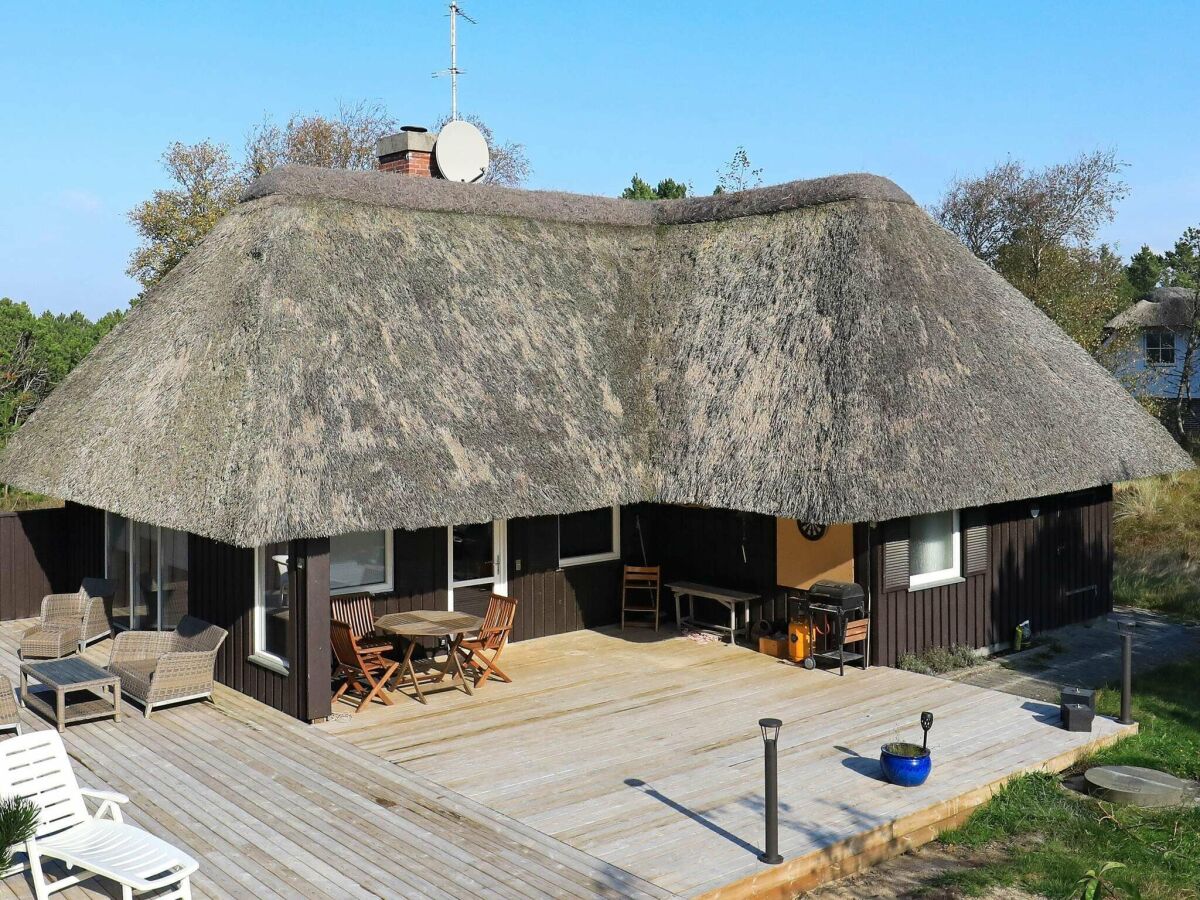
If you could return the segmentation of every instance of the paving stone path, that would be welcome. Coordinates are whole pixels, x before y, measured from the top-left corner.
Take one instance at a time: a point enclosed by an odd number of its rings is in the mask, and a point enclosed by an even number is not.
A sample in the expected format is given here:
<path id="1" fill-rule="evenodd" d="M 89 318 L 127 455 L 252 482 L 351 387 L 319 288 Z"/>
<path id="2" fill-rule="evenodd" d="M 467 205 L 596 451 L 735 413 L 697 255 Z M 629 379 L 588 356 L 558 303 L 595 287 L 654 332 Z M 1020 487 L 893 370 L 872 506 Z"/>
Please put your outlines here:
<path id="1" fill-rule="evenodd" d="M 1109 683 L 1118 683 L 1121 675 L 1121 643 L 1117 626 L 1123 622 L 1133 626 L 1134 692 L 1138 674 L 1172 662 L 1200 655 L 1200 626 L 1182 623 L 1148 611 L 1119 607 L 1111 615 L 1037 635 L 1032 649 L 990 660 L 980 666 L 948 673 L 940 677 L 1056 704 L 1061 686 L 1099 687 Z"/>

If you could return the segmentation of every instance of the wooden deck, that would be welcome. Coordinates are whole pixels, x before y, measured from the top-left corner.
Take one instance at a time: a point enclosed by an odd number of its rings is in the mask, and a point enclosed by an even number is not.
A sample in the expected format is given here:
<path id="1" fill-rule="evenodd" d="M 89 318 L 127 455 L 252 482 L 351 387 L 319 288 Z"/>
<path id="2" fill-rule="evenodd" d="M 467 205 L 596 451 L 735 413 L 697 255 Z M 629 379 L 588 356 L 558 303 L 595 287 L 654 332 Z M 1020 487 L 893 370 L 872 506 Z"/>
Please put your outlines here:
<path id="1" fill-rule="evenodd" d="M 192 886 L 196 897 L 248 898 L 501 897 L 666 897 L 669 893 L 604 862 L 320 730 L 291 719 L 230 690 L 219 687 L 215 701 L 159 710 L 147 721 L 133 704 L 125 703 L 123 720 L 71 725 L 63 736 L 81 782 L 128 793 L 127 819 L 180 846 L 201 862 Z M 18 637 L 29 622 L 0 623 L 0 671 L 16 682 Z M 0 880 L 0 897 L 33 897 L 27 875 Z M 56 896 L 78 898 L 120 895 L 94 880 Z M 88 649 L 87 657 L 103 664 L 108 641 Z M 51 727 L 27 709 L 21 717 L 28 727 Z"/>
<path id="2" fill-rule="evenodd" d="M 673 893 L 730 896 L 786 896 L 928 840 L 941 828 L 960 820 L 1008 778 L 1025 770 L 1063 768 L 1089 747 L 1109 742 L 1128 729 L 1099 718 L 1093 734 L 1070 734 L 1056 727 L 1057 708 L 1013 696 L 892 669 L 848 670 L 844 679 L 830 672 L 807 672 L 749 651 L 632 629 L 624 633 L 586 631 L 515 644 L 505 653 L 504 666 L 515 684 L 492 683 L 470 697 L 459 691 L 430 695 L 428 707 L 395 694 L 396 707 L 376 706 L 353 717 L 341 712 L 319 728 Z M 756 722 L 765 715 L 784 720 L 780 743 L 781 852 L 788 861 L 777 868 L 756 861 L 762 838 L 762 745 Z M 933 711 L 934 775 L 922 789 L 899 789 L 878 779 L 878 746 L 895 739 L 920 740 L 920 711 Z"/>

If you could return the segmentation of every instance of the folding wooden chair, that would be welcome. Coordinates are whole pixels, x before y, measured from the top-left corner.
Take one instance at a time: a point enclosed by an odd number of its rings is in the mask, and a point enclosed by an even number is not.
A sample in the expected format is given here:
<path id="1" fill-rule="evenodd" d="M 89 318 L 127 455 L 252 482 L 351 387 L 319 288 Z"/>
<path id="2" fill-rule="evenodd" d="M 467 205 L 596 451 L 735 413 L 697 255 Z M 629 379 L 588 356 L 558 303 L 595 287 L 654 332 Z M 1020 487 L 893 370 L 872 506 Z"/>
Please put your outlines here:
<path id="1" fill-rule="evenodd" d="M 653 615 L 653 626 L 656 632 L 659 628 L 661 577 L 660 566 L 631 566 L 625 565 L 624 569 L 622 593 L 621 628 L 625 629 L 627 613 L 648 614 Z M 630 591 L 637 592 L 652 592 L 652 601 L 643 594 L 631 598 Z"/>
<path id="2" fill-rule="evenodd" d="M 400 664 L 383 657 L 378 653 L 366 653 L 359 648 L 357 641 L 349 624 L 334 620 L 331 623 L 331 642 L 337 666 L 334 676 L 342 678 L 343 682 L 332 698 L 335 704 L 347 691 L 364 695 L 355 712 L 360 711 L 376 697 L 380 698 L 385 705 L 393 705 L 393 701 L 383 690 L 398 668 Z"/>
<path id="3" fill-rule="evenodd" d="M 331 597 L 331 619 L 349 624 L 360 651 L 365 655 L 369 653 L 379 654 L 393 649 L 395 642 L 393 637 L 384 635 L 376 635 L 374 623 L 375 618 L 371 594 L 365 592 Z"/>
<path id="4" fill-rule="evenodd" d="M 471 665 L 478 673 L 475 680 L 475 687 L 480 687 L 493 674 L 506 683 L 511 683 L 512 679 L 498 667 L 497 662 L 509 638 L 515 618 L 517 603 L 515 598 L 492 594 L 490 598 L 484 621 L 477 635 L 463 640 L 459 646 L 464 665 Z"/>

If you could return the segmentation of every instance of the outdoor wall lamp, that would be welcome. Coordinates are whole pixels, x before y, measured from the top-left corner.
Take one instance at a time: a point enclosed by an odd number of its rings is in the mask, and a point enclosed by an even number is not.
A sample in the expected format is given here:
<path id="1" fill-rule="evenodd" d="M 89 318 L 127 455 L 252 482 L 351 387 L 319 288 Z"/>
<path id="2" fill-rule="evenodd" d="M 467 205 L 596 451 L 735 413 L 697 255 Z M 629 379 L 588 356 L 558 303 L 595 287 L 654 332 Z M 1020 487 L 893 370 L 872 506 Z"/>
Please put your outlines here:
<path id="1" fill-rule="evenodd" d="M 774 718 L 763 718 L 758 721 L 764 743 L 765 793 L 765 809 L 766 823 L 765 850 L 757 857 L 761 862 L 774 865 L 780 863 L 784 860 L 778 851 L 777 741 L 782 725 L 781 720 Z"/>
<path id="2" fill-rule="evenodd" d="M 1039 506 L 1035 504 L 1030 506 L 1030 516 L 1035 519 L 1039 517 L 1040 511 Z"/>

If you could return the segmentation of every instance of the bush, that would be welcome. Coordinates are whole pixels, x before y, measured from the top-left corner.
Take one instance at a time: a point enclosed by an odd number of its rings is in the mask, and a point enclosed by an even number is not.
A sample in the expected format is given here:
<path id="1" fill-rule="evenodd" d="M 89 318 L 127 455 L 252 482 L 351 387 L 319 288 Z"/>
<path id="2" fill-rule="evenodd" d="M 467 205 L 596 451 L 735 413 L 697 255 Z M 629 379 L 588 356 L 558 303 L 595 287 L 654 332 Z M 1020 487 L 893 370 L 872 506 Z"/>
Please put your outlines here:
<path id="1" fill-rule="evenodd" d="M 981 663 L 981 659 L 970 646 L 957 644 L 948 648 L 940 647 L 930 648 L 918 655 L 906 654 L 901 657 L 898 663 L 898 667 L 905 670 L 930 675 L 943 674 L 957 669 L 973 667 Z"/>
<path id="2" fill-rule="evenodd" d="M 6 871 L 12 865 L 12 852 L 14 848 L 28 840 L 36 831 L 41 811 L 39 807 L 30 801 L 20 797 L 11 797 L 0 800 L 0 872 Z"/>

